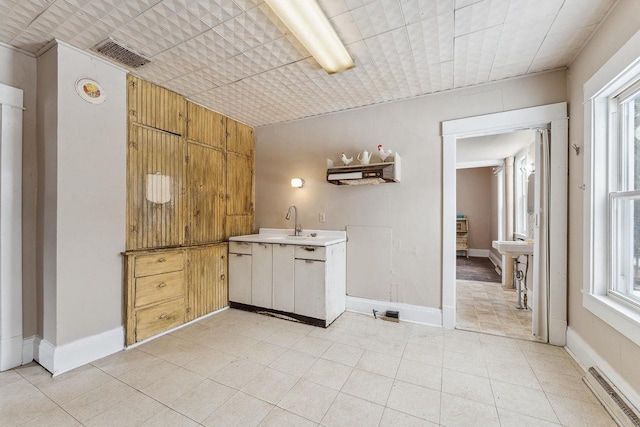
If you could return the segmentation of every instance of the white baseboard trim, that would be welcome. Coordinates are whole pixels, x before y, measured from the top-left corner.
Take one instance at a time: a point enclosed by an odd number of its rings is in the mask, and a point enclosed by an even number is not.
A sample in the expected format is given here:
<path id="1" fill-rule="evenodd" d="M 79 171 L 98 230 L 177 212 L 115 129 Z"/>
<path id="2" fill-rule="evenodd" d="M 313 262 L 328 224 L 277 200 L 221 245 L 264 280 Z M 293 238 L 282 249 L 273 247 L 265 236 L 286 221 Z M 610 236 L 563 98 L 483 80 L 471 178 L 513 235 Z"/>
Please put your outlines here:
<path id="1" fill-rule="evenodd" d="M 489 250 L 489 254 L 488 256 L 489 258 L 493 263 L 495 265 L 501 269 L 502 269 L 502 261 L 501 257 L 496 256 L 493 252 Z"/>
<path id="2" fill-rule="evenodd" d="M 22 364 L 24 365 L 29 363 L 34 360 L 34 346 L 37 336 L 33 334 L 33 336 L 23 339 L 22 350 Z"/>
<path id="3" fill-rule="evenodd" d="M 469 256 L 472 257 L 482 257 L 489 258 L 490 250 L 488 249 L 469 249 Z"/>
<path id="4" fill-rule="evenodd" d="M 612 368 L 610 364 L 605 361 L 577 332 L 570 327 L 567 327 L 567 343 L 566 348 L 572 356 L 581 366 L 585 371 L 590 367 L 598 367 L 618 389 L 636 408 L 640 408 L 640 395 Z"/>
<path id="5" fill-rule="evenodd" d="M 226 310 L 231 307 L 228 306 L 202 316 L 193 320 L 157 334 L 153 336 L 137 342 L 128 346 L 126 346 L 126 350 L 132 349 L 158 338 L 162 336 L 176 331 L 197 322 L 209 317 Z"/>
<path id="6" fill-rule="evenodd" d="M 120 326 L 114 329 L 58 346 L 53 345 L 47 341 L 38 337 L 35 339 L 34 357 L 40 365 L 56 376 L 68 371 L 119 351 L 124 348 L 124 328 Z"/>
<path id="7" fill-rule="evenodd" d="M 22 359 L 22 342 L 23 340 L 22 335 L 17 335 L 12 337 L 0 339 L 0 371 L 5 371 L 21 365 Z"/>
<path id="8" fill-rule="evenodd" d="M 375 309 L 383 313 L 387 310 L 392 310 L 399 311 L 400 320 L 403 321 L 434 326 L 442 326 L 442 311 L 439 309 L 394 302 L 373 300 L 350 296 L 346 296 L 346 310 L 352 312 L 366 314 L 372 316 L 373 314 L 372 310 Z"/>

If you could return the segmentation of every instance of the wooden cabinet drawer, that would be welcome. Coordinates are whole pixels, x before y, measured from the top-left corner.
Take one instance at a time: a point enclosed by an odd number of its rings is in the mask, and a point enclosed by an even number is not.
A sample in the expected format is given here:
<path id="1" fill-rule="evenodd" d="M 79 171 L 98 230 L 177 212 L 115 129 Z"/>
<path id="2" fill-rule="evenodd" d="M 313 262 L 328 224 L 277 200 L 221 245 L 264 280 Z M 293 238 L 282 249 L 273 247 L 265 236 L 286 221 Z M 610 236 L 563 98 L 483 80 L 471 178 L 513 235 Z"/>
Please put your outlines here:
<path id="1" fill-rule="evenodd" d="M 182 251 L 179 252 L 161 253 L 136 257 L 135 264 L 135 277 L 139 277 L 176 271 L 183 270 L 184 266 L 184 255 Z"/>
<path id="2" fill-rule="evenodd" d="M 242 242 L 230 241 L 229 244 L 229 253 L 242 254 L 248 254 L 248 255 L 252 254 L 252 243 L 248 242 Z"/>
<path id="3" fill-rule="evenodd" d="M 185 313 L 184 298 L 179 298 L 144 309 L 138 310 L 136 314 L 136 341 L 142 340 L 156 334 L 184 323 Z"/>
<path id="4" fill-rule="evenodd" d="M 295 246 L 294 255 L 296 259 L 301 259 L 318 260 L 322 261 L 326 260 L 326 248 L 321 246 Z"/>
<path id="5" fill-rule="evenodd" d="M 146 305 L 180 297 L 184 294 L 184 271 L 178 271 L 176 272 L 166 273 L 138 278 L 136 279 L 135 300 L 135 306 L 140 307 Z"/>

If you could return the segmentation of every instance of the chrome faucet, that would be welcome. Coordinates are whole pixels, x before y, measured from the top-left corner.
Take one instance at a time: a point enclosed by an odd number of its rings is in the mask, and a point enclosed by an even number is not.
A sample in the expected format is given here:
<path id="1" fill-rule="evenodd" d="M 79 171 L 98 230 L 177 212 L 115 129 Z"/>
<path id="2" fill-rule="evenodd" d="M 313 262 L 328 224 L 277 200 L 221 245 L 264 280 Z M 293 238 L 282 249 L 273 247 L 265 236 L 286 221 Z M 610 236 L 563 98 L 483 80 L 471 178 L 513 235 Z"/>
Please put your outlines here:
<path id="1" fill-rule="evenodd" d="M 288 209 L 285 219 L 290 221 L 291 215 L 291 211 L 293 207 L 294 213 L 294 234 L 295 236 L 299 236 L 302 231 L 302 227 L 301 226 L 298 222 L 298 211 L 296 206 L 295 205 L 291 205 Z"/>

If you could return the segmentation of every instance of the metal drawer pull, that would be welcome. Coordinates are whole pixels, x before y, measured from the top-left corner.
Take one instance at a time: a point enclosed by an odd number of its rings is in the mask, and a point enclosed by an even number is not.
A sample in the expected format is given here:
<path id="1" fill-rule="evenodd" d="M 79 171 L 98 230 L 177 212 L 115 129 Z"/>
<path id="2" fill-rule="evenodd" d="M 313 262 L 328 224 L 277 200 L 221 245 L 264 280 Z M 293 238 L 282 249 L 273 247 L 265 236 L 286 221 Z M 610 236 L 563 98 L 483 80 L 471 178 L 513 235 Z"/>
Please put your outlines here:
<path id="1" fill-rule="evenodd" d="M 159 288 L 163 288 L 167 286 L 165 282 L 160 282 L 162 283 L 159 283 L 157 287 Z"/>
<path id="2" fill-rule="evenodd" d="M 305 252 L 306 251 L 308 251 L 312 252 L 316 250 L 316 248 L 314 247 L 304 247 Z"/>
<path id="3" fill-rule="evenodd" d="M 162 263 L 166 261 L 166 259 L 164 258 L 160 258 L 156 261 L 159 263 Z"/>
<path id="4" fill-rule="evenodd" d="M 224 280 L 226 277 L 223 273 L 220 277 L 221 280 Z"/>
<path id="5" fill-rule="evenodd" d="M 244 255 L 242 254 L 233 254 L 238 257 L 242 257 Z"/>
<path id="6" fill-rule="evenodd" d="M 305 260 L 306 263 L 314 263 L 314 260 Z"/>
<path id="7" fill-rule="evenodd" d="M 285 244 L 280 243 L 279 246 L 281 247 L 285 247 L 289 245 Z"/>
<path id="8" fill-rule="evenodd" d="M 164 313 L 160 315 L 159 318 L 161 320 L 163 320 L 168 319 L 168 315 L 165 313 Z"/>

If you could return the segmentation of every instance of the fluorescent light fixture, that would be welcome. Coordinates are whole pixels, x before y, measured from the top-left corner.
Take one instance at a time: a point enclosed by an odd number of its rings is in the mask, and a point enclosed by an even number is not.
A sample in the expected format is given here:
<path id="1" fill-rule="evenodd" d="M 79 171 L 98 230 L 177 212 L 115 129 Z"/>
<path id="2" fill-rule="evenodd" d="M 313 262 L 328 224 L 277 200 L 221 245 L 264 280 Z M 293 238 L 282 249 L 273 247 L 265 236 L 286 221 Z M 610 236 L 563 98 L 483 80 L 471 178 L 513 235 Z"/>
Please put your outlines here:
<path id="1" fill-rule="evenodd" d="M 345 71 L 355 66 L 354 62 L 324 13 L 315 0 L 265 0 L 268 5 L 318 62 L 329 74 Z"/>
<path id="2" fill-rule="evenodd" d="M 291 187 L 296 188 L 302 188 L 304 184 L 305 181 L 303 179 L 299 178 L 292 178 L 291 181 Z"/>

